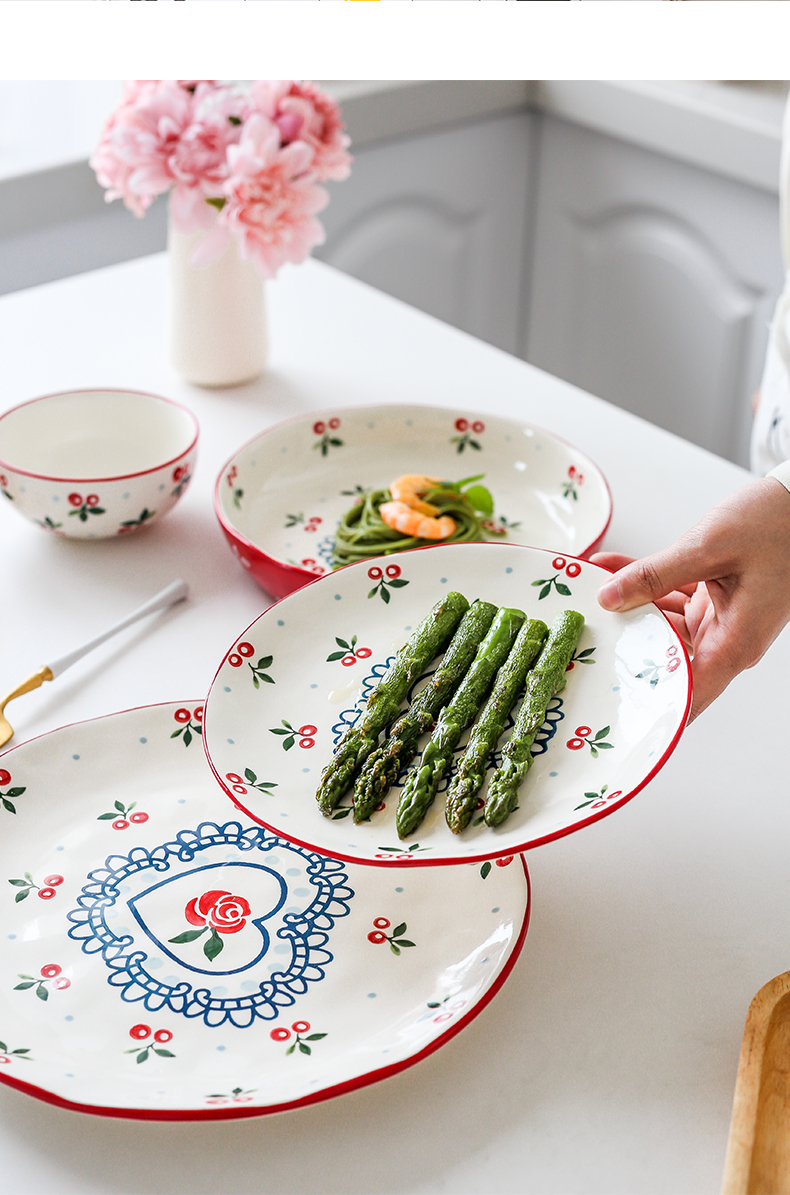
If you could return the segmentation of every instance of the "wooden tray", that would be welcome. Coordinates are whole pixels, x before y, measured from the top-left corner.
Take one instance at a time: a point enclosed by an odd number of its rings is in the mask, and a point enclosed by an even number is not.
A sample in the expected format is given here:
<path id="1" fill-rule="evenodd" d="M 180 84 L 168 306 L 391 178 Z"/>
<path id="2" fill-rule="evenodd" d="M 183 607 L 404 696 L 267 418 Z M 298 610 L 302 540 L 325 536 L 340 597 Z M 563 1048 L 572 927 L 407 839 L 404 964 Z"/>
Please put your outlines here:
<path id="1" fill-rule="evenodd" d="M 759 990 L 751 1003 L 747 1016 L 738 1068 L 726 1158 L 722 1195 L 784 1195 L 790 1191 L 790 971 L 773 979 Z"/>

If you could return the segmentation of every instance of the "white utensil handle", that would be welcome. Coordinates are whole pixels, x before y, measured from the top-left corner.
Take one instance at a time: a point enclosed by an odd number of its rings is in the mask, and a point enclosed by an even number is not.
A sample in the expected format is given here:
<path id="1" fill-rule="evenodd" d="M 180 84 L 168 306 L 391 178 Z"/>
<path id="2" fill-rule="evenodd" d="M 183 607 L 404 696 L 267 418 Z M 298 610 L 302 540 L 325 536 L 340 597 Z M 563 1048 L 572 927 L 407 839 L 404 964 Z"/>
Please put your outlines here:
<path id="1" fill-rule="evenodd" d="M 125 618 L 89 642 L 63 656 L 49 665 L 54 679 L 75 662 L 114 635 L 148 614 L 170 606 L 186 598 L 188 591 L 188 584 L 179 578 L 168 586 Z"/>

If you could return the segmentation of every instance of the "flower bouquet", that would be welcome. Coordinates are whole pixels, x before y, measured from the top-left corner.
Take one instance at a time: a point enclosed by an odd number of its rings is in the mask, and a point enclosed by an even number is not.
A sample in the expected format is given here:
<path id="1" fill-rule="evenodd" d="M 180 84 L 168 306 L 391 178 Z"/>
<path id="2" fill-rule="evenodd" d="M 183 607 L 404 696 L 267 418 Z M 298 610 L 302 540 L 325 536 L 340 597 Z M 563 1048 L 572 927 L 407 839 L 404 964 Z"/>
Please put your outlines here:
<path id="1" fill-rule="evenodd" d="M 109 202 L 119 197 L 136 216 L 142 216 L 158 195 L 169 192 L 170 248 L 173 267 L 174 349 L 177 367 L 191 380 L 210 385 L 229 384 L 252 377 L 262 369 L 266 354 L 262 279 L 274 278 L 284 262 L 300 263 L 325 236 L 317 215 L 330 200 L 322 182 L 345 179 L 350 172 L 349 142 L 336 103 L 316 86 L 292 81 L 257 81 L 246 87 L 212 81 L 181 81 L 126 82 L 120 106 L 109 116 L 90 162 Z"/>

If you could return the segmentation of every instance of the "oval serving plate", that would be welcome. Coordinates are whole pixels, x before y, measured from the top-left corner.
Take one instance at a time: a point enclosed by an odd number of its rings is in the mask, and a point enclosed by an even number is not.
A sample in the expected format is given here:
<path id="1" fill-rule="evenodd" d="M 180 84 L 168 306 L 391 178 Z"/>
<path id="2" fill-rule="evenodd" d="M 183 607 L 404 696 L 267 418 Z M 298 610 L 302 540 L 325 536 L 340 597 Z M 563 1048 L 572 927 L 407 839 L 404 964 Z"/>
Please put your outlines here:
<path id="1" fill-rule="evenodd" d="M 313 583 L 266 610 L 231 646 L 213 682 L 206 704 L 205 746 L 217 779 L 237 806 L 261 824 L 301 844 L 345 860 L 385 866 L 472 862 L 519 852 L 578 829 L 622 806 L 651 779 L 672 752 L 686 723 L 691 696 L 690 665 L 683 645 L 664 615 L 653 605 L 625 614 L 606 613 L 598 606 L 596 591 L 609 573 L 589 562 L 545 550 L 502 544 L 449 544 L 353 564 Z M 359 826 L 350 816 L 350 792 L 331 818 L 320 815 L 314 790 L 340 736 L 357 720 L 369 694 L 398 650 L 439 598 L 450 589 L 500 605 L 516 607 L 548 623 L 565 608 L 577 609 L 587 620 L 563 692 L 553 699 L 533 750 L 535 761 L 521 788 L 518 808 L 496 831 L 486 827 L 478 816 L 460 836 L 447 829 L 441 791 L 415 836 L 399 842 L 395 826 L 398 785 L 389 792 L 383 809 Z"/>
<path id="2" fill-rule="evenodd" d="M 437 1049 L 480 1011 L 504 982 L 520 951 L 528 925 L 529 889 L 526 866 L 517 856 L 509 866 L 455 869 L 438 890 L 436 872 L 397 875 L 342 863 L 299 847 L 230 812 L 213 779 L 200 744 L 202 704 L 194 701 L 140 708 L 59 729 L 0 755 L 0 847 L 5 905 L 0 950 L 0 1080 L 22 1091 L 68 1109 L 111 1116 L 168 1120 L 223 1119 L 282 1111 L 331 1097 L 393 1074 Z"/>
<path id="3" fill-rule="evenodd" d="M 576 556 L 587 556 L 600 542 L 611 518 L 612 503 L 608 485 L 599 468 L 583 453 L 551 433 L 516 420 L 444 408 L 398 405 L 380 405 L 313 413 L 273 426 L 240 449 L 224 466 L 215 485 L 215 512 L 235 557 L 263 588 L 278 598 L 331 571 L 335 530 L 361 491 L 385 487 L 403 473 L 422 473 L 455 481 L 482 473 L 495 501 L 494 517 L 484 527 L 486 539 L 554 548 Z"/>

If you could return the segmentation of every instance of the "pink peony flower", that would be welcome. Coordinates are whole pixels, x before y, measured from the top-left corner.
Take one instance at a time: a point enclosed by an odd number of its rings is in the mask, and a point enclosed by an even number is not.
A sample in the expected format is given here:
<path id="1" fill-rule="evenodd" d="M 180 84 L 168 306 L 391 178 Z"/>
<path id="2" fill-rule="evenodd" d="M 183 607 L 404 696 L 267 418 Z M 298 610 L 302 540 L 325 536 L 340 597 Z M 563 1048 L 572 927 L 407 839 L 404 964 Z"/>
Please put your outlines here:
<path id="1" fill-rule="evenodd" d="M 254 83 L 247 97 L 233 87 L 210 80 L 141 80 L 126 82 L 119 106 L 106 122 L 90 163 L 110 202 L 118 197 L 138 216 L 142 216 L 158 194 L 170 191 L 170 213 L 175 228 L 182 232 L 208 231 L 192 260 L 194 264 L 208 264 L 219 257 L 233 234 L 238 235 L 241 258 L 255 260 L 265 277 L 273 277 L 284 261 L 301 262 L 325 235 L 315 215 L 328 203 L 328 193 L 316 183 L 347 178 L 352 160 L 337 104 L 313 85 L 287 81 Z"/>
<path id="2" fill-rule="evenodd" d="M 174 147 L 168 161 L 168 166 L 176 182 L 169 201 L 175 227 L 186 232 L 212 227 L 216 220 L 216 209 L 204 202 L 208 198 L 222 197 L 224 184 L 228 176 L 227 149 L 240 140 L 245 102 L 244 98 L 228 88 L 218 87 L 206 81 L 198 83 L 195 89 L 192 119 Z"/>
<path id="3" fill-rule="evenodd" d="M 127 84 L 120 107 L 110 116 L 103 129 L 97 149 L 90 161 L 100 183 L 107 188 L 106 201 L 120 198 L 137 216 L 142 216 L 157 195 L 173 186 L 174 176 L 168 165 L 168 160 L 192 117 L 193 96 L 176 82 L 154 81 Z"/>
<path id="4" fill-rule="evenodd" d="M 252 84 L 250 95 L 253 107 L 277 124 L 284 146 L 298 140 L 307 143 L 314 151 L 314 168 L 318 182 L 330 180 L 341 181 L 349 176 L 352 158 L 347 149 L 351 139 L 345 133 L 338 106 L 330 97 L 311 84 L 286 81 L 277 82 L 259 81 Z"/>
<path id="5" fill-rule="evenodd" d="M 314 157 L 312 148 L 300 140 L 281 147 L 279 129 L 260 113 L 255 113 L 246 120 L 240 142 L 227 148 L 230 176 L 225 186 L 226 203 L 222 210 L 217 228 L 204 239 L 192 259 L 193 264 L 208 264 L 223 253 L 232 233 L 239 237 L 239 252 L 243 260 L 254 260 L 265 278 L 273 278 L 284 262 L 300 263 L 308 255 L 312 247 L 324 241 L 324 229 L 314 215 L 325 207 L 329 197 L 324 189 L 315 185 L 315 175 L 312 169 Z"/>

